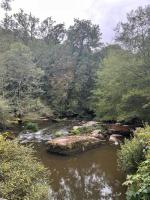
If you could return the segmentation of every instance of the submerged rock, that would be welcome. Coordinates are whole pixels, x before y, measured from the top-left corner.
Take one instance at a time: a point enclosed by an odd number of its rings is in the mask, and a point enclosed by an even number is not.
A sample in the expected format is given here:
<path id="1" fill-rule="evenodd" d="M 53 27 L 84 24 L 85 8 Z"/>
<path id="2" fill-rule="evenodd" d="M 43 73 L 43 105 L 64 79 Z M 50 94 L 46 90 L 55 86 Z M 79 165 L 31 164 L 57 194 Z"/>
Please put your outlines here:
<path id="1" fill-rule="evenodd" d="M 109 139 L 109 141 L 115 143 L 113 144 L 118 145 L 123 141 L 124 137 L 122 135 L 116 134 L 112 134 Z"/>
<path id="2" fill-rule="evenodd" d="M 86 150 L 94 148 L 100 145 L 103 141 L 97 138 L 91 136 L 87 136 L 86 135 L 82 136 L 68 136 L 54 139 L 48 142 L 47 143 L 47 150 L 50 152 L 59 154 L 64 155 L 70 155 L 75 154 L 77 153 L 86 151 Z"/>
<path id="3" fill-rule="evenodd" d="M 49 141 L 52 137 L 52 135 L 51 134 L 47 134 L 45 133 L 45 129 L 43 129 L 37 132 L 33 133 L 26 131 L 24 131 L 21 133 L 20 134 L 18 137 L 18 138 L 20 142 L 21 143 L 25 143 L 36 142 Z"/>

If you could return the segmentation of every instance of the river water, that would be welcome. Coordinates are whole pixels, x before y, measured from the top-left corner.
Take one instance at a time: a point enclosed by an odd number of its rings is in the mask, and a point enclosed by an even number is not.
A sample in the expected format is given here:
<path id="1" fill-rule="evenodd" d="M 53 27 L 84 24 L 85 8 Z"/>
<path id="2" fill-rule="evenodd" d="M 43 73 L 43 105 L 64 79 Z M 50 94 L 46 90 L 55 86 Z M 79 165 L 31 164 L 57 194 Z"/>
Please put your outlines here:
<path id="1" fill-rule="evenodd" d="M 55 200 L 125 200 L 125 194 L 126 188 L 121 185 L 125 180 L 125 175 L 118 170 L 117 163 L 117 150 L 119 147 L 109 144 L 103 144 L 98 148 L 76 155 L 68 157 L 51 154 L 46 151 L 46 147 L 44 141 L 38 142 L 33 144 L 36 151 L 36 157 L 50 170 L 49 177 L 51 184 L 52 192 Z M 53 124 L 49 125 L 49 131 L 52 132 L 57 130 L 70 128 L 73 125 L 69 122 L 70 123 L 63 123 Z M 46 127 L 46 124 L 42 124 L 42 128 Z"/>

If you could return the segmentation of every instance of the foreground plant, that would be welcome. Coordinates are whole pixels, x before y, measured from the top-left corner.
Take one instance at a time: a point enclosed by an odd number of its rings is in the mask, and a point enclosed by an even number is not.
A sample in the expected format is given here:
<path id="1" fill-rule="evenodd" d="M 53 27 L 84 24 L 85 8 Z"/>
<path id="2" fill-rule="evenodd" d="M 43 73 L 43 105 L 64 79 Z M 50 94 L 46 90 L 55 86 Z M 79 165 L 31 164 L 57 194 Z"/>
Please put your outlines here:
<path id="1" fill-rule="evenodd" d="M 134 173 L 130 175 L 127 175 L 127 179 L 124 185 L 128 186 L 127 193 L 127 200 L 149 200 L 150 194 L 150 126 L 146 125 L 145 128 L 138 128 L 135 132 L 135 138 L 134 138 L 130 141 L 126 141 L 121 147 L 121 149 L 118 154 L 119 156 L 119 162 L 121 169 L 122 169 L 129 174 L 130 172 Z"/>
<path id="2" fill-rule="evenodd" d="M 50 191 L 50 187 L 49 186 L 47 176 L 48 178 L 48 173 L 47 171 L 42 164 L 37 161 L 33 155 L 34 152 L 33 149 L 28 147 L 22 146 L 16 141 L 5 141 L 3 137 L 1 135 L 0 140 L 0 161 L 1 159 L 0 168 L 0 197 L 10 200 L 46 200 L 50 199 L 49 195 Z"/>
<path id="3" fill-rule="evenodd" d="M 136 174 L 127 176 L 127 180 L 124 184 L 124 185 L 128 186 L 127 195 L 127 199 L 140 200 L 149 200 L 150 194 L 150 153 L 149 153 L 146 160 L 141 163 L 136 173 Z"/>
<path id="4" fill-rule="evenodd" d="M 119 166 L 124 172 L 128 173 L 132 173 L 136 171 L 138 167 L 139 163 L 145 159 L 145 156 L 143 152 L 144 148 L 144 144 L 136 138 L 135 138 L 130 141 L 131 140 L 125 140 L 125 142 L 122 146 L 121 144 L 121 149 L 118 153 L 118 162 Z"/>

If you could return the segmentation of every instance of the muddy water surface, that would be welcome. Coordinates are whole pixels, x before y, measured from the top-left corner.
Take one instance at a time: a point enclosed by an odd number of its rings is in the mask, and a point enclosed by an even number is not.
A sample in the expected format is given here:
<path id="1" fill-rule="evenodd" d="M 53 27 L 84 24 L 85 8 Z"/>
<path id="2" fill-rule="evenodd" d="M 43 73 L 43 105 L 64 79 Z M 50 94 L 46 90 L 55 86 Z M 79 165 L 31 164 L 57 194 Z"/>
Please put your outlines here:
<path id="1" fill-rule="evenodd" d="M 72 126 L 80 124 L 79 122 L 69 121 L 71 122 L 52 123 L 46 122 L 42 122 L 40 125 L 41 130 L 36 133 L 33 138 L 34 143 L 33 144 L 36 151 L 36 155 L 41 162 L 48 168 L 50 172 L 49 177 L 51 184 L 52 192 L 55 200 L 125 200 L 125 194 L 126 188 L 121 185 L 125 180 L 125 175 L 117 169 L 117 150 L 119 147 L 109 144 L 103 144 L 98 148 L 73 156 L 68 157 L 51 154 L 46 151 L 45 138 L 50 137 L 57 131 L 63 130 L 64 135 Z M 26 136 L 25 141 L 31 141 L 31 134 L 26 134 L 23 136 Z"/>
<path id="2" fill-rule="evenodd" d="M 52 189 L 56 200 L 113 200 L 111 199 L 118 200 L 125 200 L 125 189 L 122 184 L 126 177 L 122 173 L 117 170 L 117 164 L 116 147 L 109 145 L 104 145 L 99 148 L 91 150 L 87 152 L 74 156 L 66 157 L 50 154 L 45 151 L 45 145 L 41 144 L 36 144 L 35 148 L 37 151 L 37 156 L 51 172 L 50 176 L 51 184 Z"/>

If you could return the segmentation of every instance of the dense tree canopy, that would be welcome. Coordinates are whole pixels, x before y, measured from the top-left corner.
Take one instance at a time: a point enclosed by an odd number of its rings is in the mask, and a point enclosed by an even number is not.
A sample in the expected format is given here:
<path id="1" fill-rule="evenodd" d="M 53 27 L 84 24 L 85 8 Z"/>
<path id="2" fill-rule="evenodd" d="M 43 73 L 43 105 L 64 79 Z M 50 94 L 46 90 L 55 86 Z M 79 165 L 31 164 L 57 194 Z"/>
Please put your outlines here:
<path id="1" fill-rule="evenodd" d="M 89 20 L 84 20 L 74 19 L 74 23 L 66 30 L 65 24 L 57 24 L 52 17 L 47 17 L 45 20 L 41 21 L 31 13 L 26 13 L 21 8 L 17 13 L 9 12 L 11 9 L 11 0 L 5 0 L 1 2 L 1 8 L 5 10 L 5 15 L 0 24 L 0 77 L 0 96 L 3 100 L 8 99 L 11 107 L 15 107 L 19 110 L 28 111 L 31 104 L 38 105 L 32 102 L 39 102 L 39 101 L 50 108 L 52 107 L 55 113 L 59 115 L 75 115 L 84 116 L 90 113 L 95 113 L 99 119 L 120 120 L 137 117 L 145 120 L 149 120 L 150 100 L 149 92 L 150 78 L 150 59 L 150 6 L 141 7 L 127 14 L 127 20 L 118 24 L 116 30 L 116 44 L 103 46 L 101 38 L 102 34 L 98 25 L 94 24 Z"/>
<path id="2" fill-rule="evenodd" d="M 40 94 L 40 81 L 42 74 L 42 70 L 39 68 L 35 67 L 34 63 L 32 61 L 31 53 L 29 48 L 20 43 L 15 43 L 9 47 L 11 49 L 2 54 L 0 64 L 0 70 L 2 70 L 0 74 L 1 76 L 1 85 L 2 85 L 1 89 L 1 93 L 3 97 L 3 98 L 10 99 L 11 104 L 19 110 L 26 105 L 28 100 L 34 98 L 38 95 Z"/>
<path id="3" fill-rule="evenodd" d="M 119 48 L 118 49 L 110 47 L 107 53 L 107 57 L 103 61 L 102 65 L 100 67 L 97 74 L 97 79 L 95 89 L 93 93 L 92 105 L 95 110 L 97 114 L 100 118 L 104 118 L 106 120 L 121 120 L 130 118 L 134 118 L 138 117 L 147 120 L 149 119 L 150 102 L 150 97 L 149 93 L 150 89 L 150 69 L 144 64 L 143 60 L 138 58 L 137 56 Z"/>
<path id="4" fill-rule="evenodd" d="M 121 46 L 121 47 L 114 45 L 115 46 L 106 47 L 104 51 L 104 58 L 101 64 L 97 73 L 97 77 L 95 87 L 93 91 L 93 96 L 91 99 L 91 106 L 96 112 L 98 117 L 107 120 L 122 120 L 126 119 L 139 118 L 145 120 L 149 120 L 150 106 L 150 64 L 149 60 L 150 56 L 150 17 L 150 7 L 148 6 L 142 9 L 141 7 L 134 11 L 131 11 L 127 16 L 127 22 L 123 23 L 124 22 L 119 23 L 116 29 L 116 40 Z"/>

